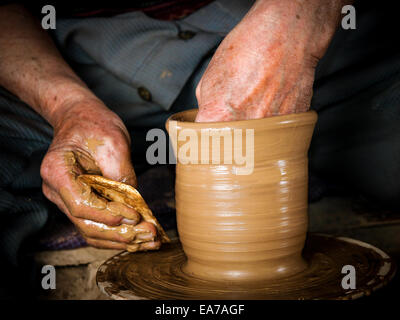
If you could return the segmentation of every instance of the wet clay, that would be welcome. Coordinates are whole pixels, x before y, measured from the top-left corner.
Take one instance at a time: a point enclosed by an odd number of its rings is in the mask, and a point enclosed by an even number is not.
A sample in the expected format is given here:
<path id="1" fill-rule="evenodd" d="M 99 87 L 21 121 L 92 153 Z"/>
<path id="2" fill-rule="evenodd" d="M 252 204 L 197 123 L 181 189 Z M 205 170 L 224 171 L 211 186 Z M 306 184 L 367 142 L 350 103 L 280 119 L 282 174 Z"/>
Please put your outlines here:
<path id="1" fill-rule="evenodd" d="M 77 180 L 80 181 L 90 189 L 93 188 L 102 198 L 95 195 L 89 189 L 89 192 L 100 199 L 104 200 L 105 204 L 104 209 L 107 209 L 110 213 L 122 215 L 129 219 L 136 218 L 133 216 L 129 215 L 129 211 L 125 206 L 133 209 L 138 212 L 143 220 L 154 225 L 157 230 L 159 238 L 163 243 L 170 242 L 169 238 L 162 227 L 157 220 L 143 198 L 137 190 L 132 186 L 97 175 L 80 175 Z M 126 229 L 120 230 L 127 238 L 137 233 L 134 226 L 131 230 L 129 225 L 121 225 Z"/>
<path id="2" fill-rule="evenodd" d="M 395 263 L 381 250 L 369 244 L 346 238 L 339 238 L 318 234 L 308 234 L 303 254 L 308 263 L 308 267 L 304 271 L 285 278 L 273 279 L 249 283 L 245 282 L 220 282 L 202 278 L 193 277 L 182 271 L 182 266 L 187 259 L 178 242 L 165 245 L 158 251 L 131 254 L 121 253 L 108 260 L 97 270 L 97 283 L 102 292 L 114 299 L 198 299 L 202 300 L 217 299 L 231 299 L 235 300 L 248 299 L 302 299 L 355 299 L 370 294 L 388 283 L 394 277 L 396 270 Z M 357 271 L 357 284 L 355 289 L 344 290 L 341 285 L 343 278 L 342 269 L 344 265 L 353 265 Z"/>
<path id="3" fill-rule="evenodd" d="M 78 176 L 81 172 L 85 172 L 91 174 L 96 174 L 101 175 L 101 171 L 96 162 L 91 156 L 81 152 L 77 151 L 71 152 L 73 151 L 69 151 L 64 153 L 64 161 L 66 166 L 70 169 L 70 173 L 75 176 Z"/>
<path id="4" fill-rule="evenodd" d="M 129 241 L 129 244 L 133 244 L 140 243 L 147 241 L 152 241 L 155 239 L 151 233 L 145 233 L 134 225 L 124 224 L 117 226 L 109 226 L 102 223 L 97 222 L 90 220 L 85 219 L 83 222 L 85 224 L 89 227 L 94 227 L 98 230 L 103 233 L 117 233 Z"/>
<path id="5" fill-rule="evenodd" d="M 307 153 L 317 116 L 313 111 L 302 113 L 254 120 L 207 123 L 194 123 L 197 110 L 190 110 L 173 115 L 167 122 L 167 129 L 178 158 L 176 169 L 176 207 L 178 232 L 187 260 L 183 267 L 183 272 L 191 277 L 222 281 L 248 281 L 271 280 L 289 276 L 302 271 L 308 266 L 301 254 L 305 243 L 307 227 L 307 185 L 308 181 L 307 162 Z M 254 168 L 251 174 L 243 175 L 236 174 L 240 166 L 236 163 L 228 164 L 205 164 L 182 163 L 179 158 L 180 149 L 185 147 L 185 140 L 179 138 L 181 132 L 186 129 L 194 129 L 200 137 L 202 130 L 211 134 L 230 131 L 233 138 L 235 129 L 254 129 Z M 205 145 L 199 143 L 197 155 L 200 157 L 205 151 L 212 153 L 213 144 Z M 227 141 L 221 138 L 221 150 Z M 242 145 L 247 145 L 244 137 Z M 173 139 L 175 134 L 179 139 Z"/>
<path id="6" fill-rule="evenodd" d="M 144 200 L 135 188 L 122 182 L 114 181 L 98 175 L 81 175 L 82 169 L 81 158 L 75 153 L 67 152 L 64 158 L 66 166 L 69 168 L 71 176 L 73 180 L 73 190 L 63 187 L 60 188 L 60 195 L 72 215 L 74 215 L 74 211 L 84 207 L 94 209 L 107 215 L 122 217 L 121 224 L 117 226 L 109 226 L 105 224 L 85 219 L 80 219 L 76 222 L 82 233 L 90 237 L 88 230 L 93 237 L 93 233 L 107 235 L 109 239 L 112 239 L 113 235 L 117 234 L 127 241 L 126 249 L 129 251 L 136 251 L 139 249 L 145 249 L 146 242 L 153 241 L 169 242 L 169 239 L 162 227 L 154 216 Z M 149 229 L 149 224 L 153 225 L 154 232 Z M 157 233 L 156 237 L 153 236 Z"/>
<path id="7" fill-rule="evenodd" d="M 92 154 L 95 154 L 97 149 L 97 147 L 104 145 L 103 141 L 96 139 L 92 138 L 88 138 L 86 142 L 87 147 Z"/>

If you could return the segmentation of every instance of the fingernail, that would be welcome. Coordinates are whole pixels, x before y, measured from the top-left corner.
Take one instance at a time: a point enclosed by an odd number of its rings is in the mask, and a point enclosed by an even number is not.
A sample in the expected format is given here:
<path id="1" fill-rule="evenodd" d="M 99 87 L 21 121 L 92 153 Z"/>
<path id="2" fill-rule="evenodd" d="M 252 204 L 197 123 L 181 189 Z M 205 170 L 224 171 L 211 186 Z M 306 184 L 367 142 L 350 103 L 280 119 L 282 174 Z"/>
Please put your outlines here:
<path id="1" fill-rule="evenodd" d="M 125 218 L 121 220 L 121 223 L 125 224 L 129 224 L 133 225 L 137 224 L 137 221 Z"/>
<path id="2" fill-rule="evenodd" d="M 152 240 L 154 237 L 155 236 L 151 233 L 141 233 L 137 235 L 136 238 L 136 239 L 141 240 Z"/>

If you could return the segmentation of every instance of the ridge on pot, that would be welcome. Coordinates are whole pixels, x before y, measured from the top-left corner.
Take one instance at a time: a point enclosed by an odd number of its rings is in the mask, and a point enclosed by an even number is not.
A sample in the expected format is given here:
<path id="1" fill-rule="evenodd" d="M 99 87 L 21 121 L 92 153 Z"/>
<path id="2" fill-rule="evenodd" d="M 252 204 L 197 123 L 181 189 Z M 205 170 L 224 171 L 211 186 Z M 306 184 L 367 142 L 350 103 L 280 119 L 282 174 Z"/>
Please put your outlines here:
<path id="1" fill-rule="evenodd" d="M 301 256 L 306 236 L 307 226 L 307 199 L 308 165 L 307 154 L 317 116 L 315 111 L 260 119 L 228 122 L 194 123 L 197 109 L 177 113 L 169 118 L 166 125 L 177 158 L 176 175 L 176 205 L 178 232 L 187 260 L 183 268 L 186 273 L 198 278 L 236 281 L 254 281 L 279 278 L 300 272 L 308 266 Z"/>

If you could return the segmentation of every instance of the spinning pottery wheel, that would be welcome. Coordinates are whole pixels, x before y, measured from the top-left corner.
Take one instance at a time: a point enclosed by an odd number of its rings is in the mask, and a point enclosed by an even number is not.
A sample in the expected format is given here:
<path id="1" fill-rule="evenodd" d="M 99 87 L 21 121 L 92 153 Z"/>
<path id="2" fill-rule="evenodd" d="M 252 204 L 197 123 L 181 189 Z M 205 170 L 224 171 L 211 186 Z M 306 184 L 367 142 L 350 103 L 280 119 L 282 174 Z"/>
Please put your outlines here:
<path id="1" fill-rule="evenodd" d="M 122 253 L 104 263 L 98 270 L 97 283 L 104 293 L 116 299 L 336 299 L 357 298 L 367 294 L 387 283 L 395 273 L 394 264 L 386 254 L 374 247 L 356 240 L 317 235 L 309 235 L 306 242 L 308 220 L 307 213 L 308 150 L 317 116 L 313 111 L 303 113 L 253 120 L 206 123 L 195 123 L 196 109 L 174 114 L 167 122 L 167 127 L 177 159 L 175 193 L 178 232 L 180 242 L 163 245 L 159 252 Z M 356 289 L 348 290 L 342 288 L 342 267 L 352 265 L 356 273 Z"/>
<path id="2" fill-rule="evenodd" d="M 395 273 L 395 266 L 392 260 L 382 251 L 366 243 L 346 238 L 338 238 L 317 234 L 309 234 L 303 254 L 304 258 L 308 263 L 308 267 L 300 273 L 284 278 L 259 282 L 237 283 L 207 280 L 190 276 L 181 270 L 187 260 L 179 242 L 165 245 L 160 251 L 156 252 L 131 253 L 125 252 L 115 256 L 104 263 L 99 269 L 97 275 L 97 283 L 102 292 L 114 299 L 238 299 L 354 299 L 368 295 L 387 284 L 393 277 Z M 341 272 L 344 265 L 354 265 L 356 272 L 356 289 L 344 290 L 340 284 L 344 276 Z"/>

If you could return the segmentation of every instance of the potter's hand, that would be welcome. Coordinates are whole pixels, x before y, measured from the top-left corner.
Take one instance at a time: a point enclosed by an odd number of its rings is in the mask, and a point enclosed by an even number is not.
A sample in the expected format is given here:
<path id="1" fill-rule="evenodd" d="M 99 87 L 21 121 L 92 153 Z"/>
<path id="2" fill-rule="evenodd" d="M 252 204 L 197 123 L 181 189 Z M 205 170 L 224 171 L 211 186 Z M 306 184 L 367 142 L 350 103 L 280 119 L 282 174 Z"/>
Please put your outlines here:
<path id="1" fill-rule="evenodd" d="M 99 100 L 93 97 L 87 100 L 72 103 L 60 108 L 63 112 L 54 123 L 54 139 L 41 165 L 41 173 L 43 180 L 43 193 L 62 210 L 78 228 L 85 238 L 88 244 L 98 247 L 118 249 L 127 249 L 131 251 L 158 249 L 160 245 L 160 241 L 155 241 L 156 229 L 150 222 L 140 222 L 140 215 L 133 209 L 123 204 L 117 202 L 107 201 L 92 191 L 90 187 L 77 180 L 78 175 L 85 173 L 99 174 L 111 179 L 136 186 L 136 179 L 130 158 L 130 141 L 128 133 L 124 125 L 118 116 L 105 107 Z"/>
<path id="2" fill-rule="evenodd" d="M 200 82 L 197 87 L 196 94 L 198 100 L 199 110 L 196 121 L 201 122 L 224 121 L 261 118 L 269 116 L 301 112 L 306 111 L 309 107 L 312 94 L 315 67 L 318 61 L 324 54 L 337 26 L 342 6 L 349 1 L 339 0 L 312 0 L 303 2 L 290 0 L 259 0 L 242 20 L 227 36 L 217 50 Z"/>
<path id="3" fill-rule="evenodd" d="M 47 120 L 54 127 L 54 140 L 42 163 L 41 172 L 43 179 L 43 191 L 48 198 L 59 206 L 78 227 L 85 236 L 89 244 L 101 247 L 135 250 L 152 249 L 158 248 L 160 243 L 151 240 L 155 237 L 155 227 L 151 224 L 140 222 L 138 213 L 125 206 L 99 198 L 86 187 L 78 183 L 76 179 L 77 175 L 85 172 L 102 174 L 106 177 L 134 185 L 136 181 L 130 158 L 128 134 L 121 120 L 98 99 L 66 63 L 49 36 L 34 16 L 20 4 L 0 5 L 0 81 L 0 85 L 12 92 Z"/>

